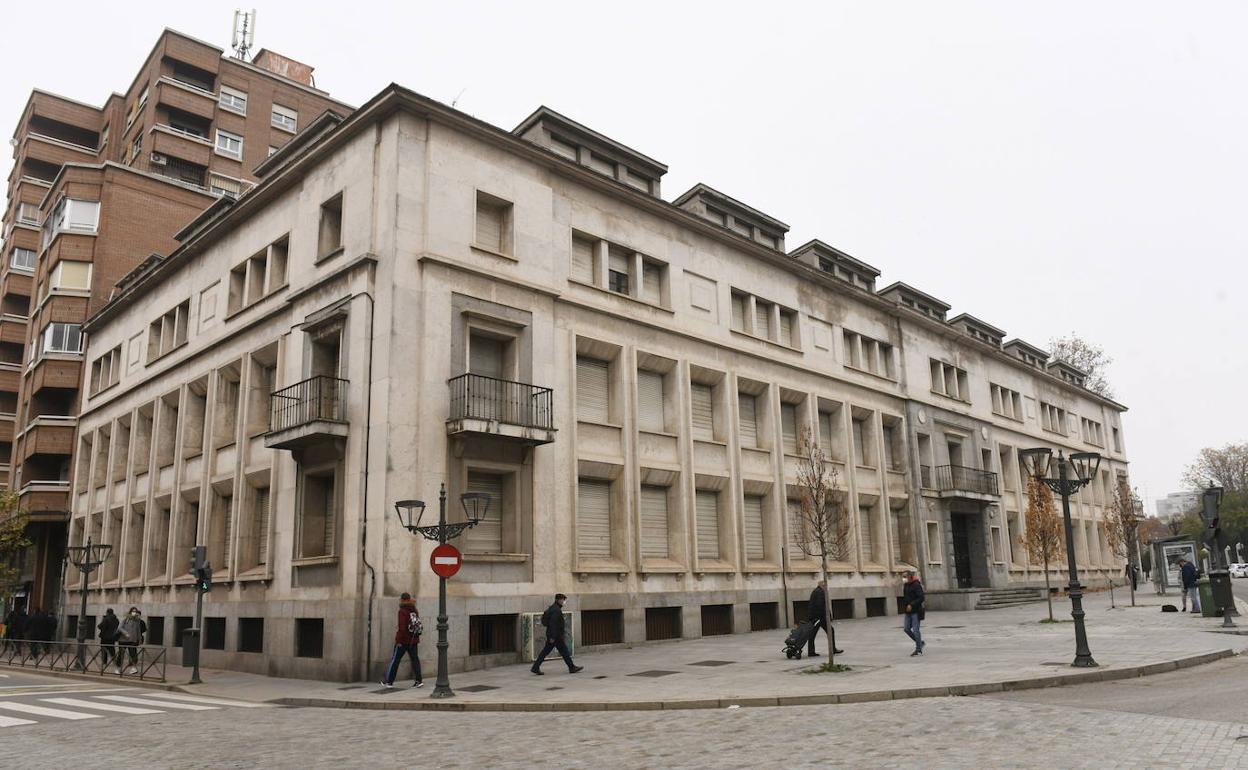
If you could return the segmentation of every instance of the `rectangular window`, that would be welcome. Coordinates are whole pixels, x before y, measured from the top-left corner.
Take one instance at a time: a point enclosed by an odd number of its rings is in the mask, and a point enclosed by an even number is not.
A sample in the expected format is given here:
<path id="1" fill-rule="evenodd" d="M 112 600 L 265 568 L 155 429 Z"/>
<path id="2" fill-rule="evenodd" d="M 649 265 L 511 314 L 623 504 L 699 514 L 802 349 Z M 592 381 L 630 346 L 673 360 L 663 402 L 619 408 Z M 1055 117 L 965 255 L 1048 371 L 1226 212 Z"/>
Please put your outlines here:
<path id="1" fill-rule="evenodd" d="M 797 325 L 797 314 L 793 311 L 782 309 L 779 315 L 779 335 L 778 342 L 789 347 L 798 347 L 798 341 L 795 332 Z"/>
<path id="2" fill-rule="evenodd" d="M 24 224 L 38 226 L 39 222 L 39 209 L 38 205 L 30 202 L 23 201 L 17 204 L 16 216 L 17 222 Z"/>
<path id="3" fill-rule="evenodd" d="M 691 401 L 693 437 L 700 440 L 711 441 L 715 440 L 714 421 L 713 390 L 712 386 L 700 383 L 691 383 Z"/>
<path id="4" fill-rule="evenodd" d="M 89 389 L 91 394 L 93 395 L 117 383 L 120 377 L 121 361 L 121 346 L 119 345 L 108 352 L 94 360 L 91 367 Z"/>
<path id="5" fill-rule="evenodd" d="M 243 137 L 239 135 L 217 129 L 215 146 L 218 153 L 232 158 L 241 159 L 243 151 Z"/>
<path id="6" fill-rule="evenodd" d="M 296 618 L 295 623 L 295 657 L 316 658 L 322 658 L 324 649 L 324 618 Z"/>
<path id="7" fill-rule="evenodd" d="M 60 198 L 49 217 L 45 220 L 41 233 L 41 249 L 46 247 L 53 237 L 62 232 L 93 233 L 97 232 L 100 202 L 96 201 Z"/>
<path id="8" fill-rule="evenodd" d="M 604 610 L 581 610 L 581 633 L 580 644 L 587 646 L 622 643 L 624 639 L 624 624 L 623 609 L 606 609 Z"/>
<path id="9" fill-rule="evenodd" d="M 613 292 L 627 295 L 630 294 L 630 278 L 632 271 L 633 253 L 611 243 L 608 249 L 608 289 Z"/>
<path id="10" fill-rule="evenodd" d="M 747 560 L 760 561 L 766 557 L 764 541 L 764 497 L 757 495 L 745 495 L 743 499 L 743 520 Z"/>
<path id="11" fill-rule="evenodd" d="M 799 450 L 798 441 L 797 414 L 797 404 L 783 403 L 781 407 L 781 416 L 783 447 L 783 451 L 788 454 L 797 454 Z"/>
<path id="12" fill-rule="evenodd" d="M 740 445 L 744 447 L 759 448 L 757 416 L 756 411 L 757 401 L 755 396 L 739 392 L 738 396 Z"/>
<path id="13" fill-rule="evenodd" d="M 220 197 L 228 197 L 236 199 L 242 194 L 242 185 L 241 181 L 213 173 L 215 174 L 210 174 L 209 181 L 210 194 Z"/>
<path id="14" fill-rule="evenodd" d="M 834 459 L 833 451 L 834 447 L 834 429 L 833 416 L 831 412 L 821 410 L 818 414 L 819 445 L 825 456 L 825 459 Z"/>
<path id="15" fill-rule="evenodd" d="M 203 619 L 204 624 L 203 639 L 203 648 L 209 650 L 225 650 L 226 621 L 224 617 L 207 617 Z"/>
<path id="16" fill-rule="evenodd" d="M 17 247 L 13 249 L 10 259 L 10 263 L 12 268 L 24 271 L 33 271 L 35 266 L 36 253 L 34 250 Z"/>
<path id="17" fill-rule="evenodd" d="M 218 103 L 224 109 L 242 115 L 246 115 L 247 94 L 240 90 L 221 85 Z"/>
<path id="18" fill-rule="evenodd" d="M 961 401 L 970 403 L 968 377 L 966 371 L 962 369 L 935 359 L 930 359 L 929 363 L 931 374 L 931 391 Z"/>
<path id="19" fill-rule="evenodd" d="M 929 555 L 928 560 L 930 564 L 938 564 L 942 563 L 942 545 L 939 533 L 939 523 L 935 521 L 927 521 L 926 525 L 928 552 Z"/>
<path id="20" fill-rule="evenodd" d="M 595 285 L 595 253 L 597 246 L 597 241 L 574 233 L 572 240 L 572 262 L 571 277 L 576 280 Z"/>
<path id="21" fill-rule="evenodd" d="M 662 304 L 662 293 L 663 277 L 666 267 L 656 262 L 649 260 L 644 260 L 642 264 L 642 290 L 641 299 L 654 304 Z"/>
<path id="22" fill-rule="evenodd" d="M 492 615 L 469 615 L 469 655 L 484 655 L 515 652 L 517 636 L 516 631 L 517 614 L 494 614 Z"/>
<path id="23" fill-rule="evenodd" d="M 484 519 L 477 526 L 465 532 L 465 546 L 468 551 L 476 553 L 502 553 L 502 530 L 505 517 L 504 502 L 505 477 L 501 474 L 476 471 L 469 471 L 467 475 L 467 492 L 487 495 L 489 502 Z"/>
<path id="24" fill-rule="evenodd" d="M 264 646 L 264 617 L 238 618 L 238 635 L 237 648 L 239 652 L 250 653 L 262 653 Z"/>
<path id="25" fill-rule="evenodd" d="M 485 250 L 501 254 L 510 254 L 511 238 L 511 217 L 513 208 L 511 203 L 478 190 L 476 198 L 475 236 L 474 245 Z"/>
<path id="26" fill-rule="evenodd" d="M 340 193 L 321 205 L 318 238 L 317 259 L 323 259 L 343 248 L 342 233 L 342 223 L 343 219 L 342 210 L 343 197 Z"/>
<path id="27" fill-rule="evenodd" d="M 859 534 L 862 557 L 865 562 L 877 563 L 877 556 L 874 532 L 874 520 L 872 507 L 868 505 L 859 505 Z"/>
<path id="28" fill-rule="evenodd" d="M 746 309 L 748 305 L 748 296 L 737 292 L 732 292 L 731 299 L 731 328 L 738 331 L 746 331 L 745 323 Z"/>
<path id="29" fill-rule="evenodd" d="M 659 486 L 642 485 L 640 496 L 641 532 L 641 553 L 643 558 L 665 559 L 669 556 L 668 539 L 668 488 Z"/>
<path id="30" fill-rule="evenodd" d="M 873 455 L 867 443 L 868 431 L 865 418 L 853 418 L 852 423 L 853 438 L 856 462 L 859 466 L 874 467 Z"/>
<path id="31" fill-rule="evenodd" d="M 612 502 L 611 485 L 609 481 L 583 478 L 578 481 L 576 536 L 578 554 L 585 557 L 610 558 L 611 554 L 610 527 Z"/>
<path id="32" fill-rule="evenodd" d="M 697 490 L 695 496 L 696 535 L 698 555 L 700 559 L 720 559 L 719 536 L 719 495 L 716 491 Z"/>
<path id="33" fill-rule="evenodd" d="M 187 332 L 189 321 L 189 312 L 190 300 L 188 299 L 149 324 L 147 363 L 149 363 L 170 352 L 187 341 Z"/>
<path id="34" fill-rule="evenodd" d="M 138 158 L 141 153 L 142 145 L 142 135 L 138 134 L 132 141 L 128 160 L 131 164 Z"/>
<path id="35" fill-rule="evenodd" d="M 62 260 L 55 266 L 51 280 L 51 288 L 56 289 L 89 290 L 91 287 L 92 263 Z"/>
<path id="36" fill-rule="evenodd" d="M 306 473 L 303 478 L 303 486 L 301 499 L 302 505 L 300 520 L 299 558 L 327 557 L 334 555 L 336 496 L 334 471 L 330 469 L 323 471 Z"/>
<path id="37" fill-rule="evenodd" d="M 843 334 L 843 341 L 845 349 L 845 357 L 846 365 L 853 368 L 862 369 L 862 358 L 860 342 L 860 335 L 844 329 Z"/>
<path id="38" fill-rule="evenodd" d="M 274 103 L 272 107 L 271 118 L 271 125 L 279 129 L 293 133 L 297 131 L 297 120 L 298 114 L 296 110 Z"/>
<path id="39" fill-rule="evenodd" d="M 610 414 L 609 385 L 609 362 L 582 356 L 577 356 L 577 391 L 576 398 L 578 420 L 604 423 L 609 421 Z"/>
<path id="40" fill-rule="evenodd" d="M 883 433 L 882 437 L 885 453 L 886 462 L 888 469 L 896 471 L 903 469 L 900 462 L 902 453 L 898 441 L 898 437 L 899 433 L 894 425 L 890 424 L 884 424 L 882 428 Z"/>
<path id="41" fill-rule="evenodd" d="M 83 339 L 82 328 L 80 324 L 53 322 L 44 328 L 42 353 L 64 353 L 77 354 L 83 351 Z"/>
<path id="42" fill-rule="evenodd" d="M 269 548 L 269 524 L 271 513 L 271 504 L 270 487 L 257 487 L 253 493 L 253 508 L 252 517 L 253 531 L 252 536 L 255 543 L 256 554 L 255 561 L 257 566 L 267 565 Z"/>
<path id="43" fill-rule="evenodd" d="M 754 322 L 753 333 L 755 336 L 767 339 L 772 339 L 771 316 L 772 304 L 759 300 L 756 297 L 754 311 Z"/>
<path id="44" fill-rule="evenodd" d="M 664 376 L 656 372 L 645 370 L 638 370 L 638 397 L 637 412 L 638 426 L 640 430 L 655 432 L 661 432 L 665 430 L 664 405 Z"/>

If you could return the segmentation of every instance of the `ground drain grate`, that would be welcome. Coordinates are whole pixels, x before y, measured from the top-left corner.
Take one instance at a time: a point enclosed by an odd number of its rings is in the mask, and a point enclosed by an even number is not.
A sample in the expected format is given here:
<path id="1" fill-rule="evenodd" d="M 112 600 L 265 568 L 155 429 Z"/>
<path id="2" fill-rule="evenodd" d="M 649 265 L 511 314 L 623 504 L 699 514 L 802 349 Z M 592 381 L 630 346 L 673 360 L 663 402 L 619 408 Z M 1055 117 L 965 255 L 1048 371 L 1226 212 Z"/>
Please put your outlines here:
<path id="1" fill-rule="evenodd" d="M 650 670 L 627 675 L 629 676 L 655 678 L 680 673 L 675 671 L 659 670 Z"/>
<path id="2" fill-rule="evenodd" d="M 499 689 L 499 687 L 487 685 L 471 685 L 473 686 L 460 687 L 459 690 L 465 692 L 482 692 Z"/>
<path id="3" fill-rule="evenodd" d="M 710 660 L 703 661 L 699 661 L 687 665 L 696 666 L 714 667 L 730 665 L 734 662 L 732 661 Z"/>

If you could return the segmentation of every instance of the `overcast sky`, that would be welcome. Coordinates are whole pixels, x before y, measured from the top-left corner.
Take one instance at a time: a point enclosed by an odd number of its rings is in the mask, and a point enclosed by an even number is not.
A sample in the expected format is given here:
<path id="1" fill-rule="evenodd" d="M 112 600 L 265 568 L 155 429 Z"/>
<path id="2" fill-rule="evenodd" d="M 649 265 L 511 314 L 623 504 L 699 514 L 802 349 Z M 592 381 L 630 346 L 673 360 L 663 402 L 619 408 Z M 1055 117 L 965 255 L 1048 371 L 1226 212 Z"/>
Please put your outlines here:
<path id="1" fill-rule="evenodd" d="M 361 104 L 392 80 L 508 129 L 542 103 L 670 165 L 662 185 L 669 200 L 701 180 L 791 225 L 791 247 L 816 236 L 882 269 L 881 286 L 901 279 L 1015 335 L 1040 346 L 1073 330 L 1104 346 L 1115 360 L 1109 377 L 1126 406 L 1125 433 L 1134 483 L 1151 499 L 1179 488 L 1179 473 L 1201 447 L 1248 440 L 1248 417 L 1239 401 L 1248 384 L 1244 191 L 1248 178 L 1247 5 L 1241 3 L 1081 2 L 770 2 L 488 3 L 456 2 L 351 3 L 267 2 L 259 5 L 256 43 L 316 66 L 317 85 L 350 104 Z M 125 88 L 165 25 L 228 49 L 232 5 L 134 2 L 118 7 L 72 1 L 14 6 L 5 71 L 0 83 L 0 126 L 13 126 L 33 86 L 94 104 Z"/>

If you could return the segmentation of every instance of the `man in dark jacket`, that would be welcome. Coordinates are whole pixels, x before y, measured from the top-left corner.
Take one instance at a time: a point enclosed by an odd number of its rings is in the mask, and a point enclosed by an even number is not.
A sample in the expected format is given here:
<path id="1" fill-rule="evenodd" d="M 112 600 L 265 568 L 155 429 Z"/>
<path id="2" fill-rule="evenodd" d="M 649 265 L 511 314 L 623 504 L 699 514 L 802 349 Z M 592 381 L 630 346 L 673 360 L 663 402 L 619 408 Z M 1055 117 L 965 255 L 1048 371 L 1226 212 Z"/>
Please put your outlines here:
<path id="1" fill-rule="evenodd" d="M 38 642 L 48 640 L 47 615 L 42 608 L 36 608 L 31 614 L 27 621 L 25 636 L 30 642 L 30 651 L 32 655 L 38 655 L 45 647 Z"/>
<path id="2" fill-rule="evenodd" d="M 1192 605 L 1192 613 L 1197 614 L 1202 613 L 1199 599 L 1198 578 L 1195 566 L 1183 557 L 1179 557 L 1178 564 L 1179 564 L 1183 590 L 1182 603 L 1182 610 L 1187 612 L 1187 602 L 1190 594 Z"/>
<path id="3" fill-rule="evenodd" d="M 119 634 L 119 621 L 112 609 L 107 608 L 104 617 L 97 626 L 99 633 L 102 666 L 107 667 L 111 659 L 116 658 L 116 649 L 115 645 Z"/>
<path id="4" fill-rule="evenodd" d="M 815 638 L 821 628 L 828 637 L 830 646 L 835 655 L 845 652 L 835 646 L 835 631 L 826 615 L 826 581 L 821 580 L 811 594 L 808 603 L 807 617 L 814 627 L 808 641 L 807 657 L 817 657 L 819 653 L 815 652 Z"/>
<path id="5" fill-rule="evenodd" d="M 126 670 L 131 674 L 138 673 L 139 649 L 144 643 L 147 627 L 140 610 L 136 607 L 132 606 L 128 611 L 124 619 L 120 622 L 118 636 L 119 650 L 116 657 L 117 668 L 115 673 L 122 675 L 124 667 L 123 652 L 127 653 L 130 661 L 130 668 Z"/>
<path id="6" fill-rule="evenodd" d="M 574 664 L 565 641 L 565 621 L 562 608 L 567 598 L 565 594 L 559 593 L 555 597 L 555 601 L 542 615 L 541 622 L 545 629 L 546 639 L 545 645 L 530 670 L 533 674 L 542 675 L 541 665 L 547 656 L 553 649 L 557 649 L 568 667 L 570 673 L 576 674 L 584 669 Z"/>
<path id="7" fill-rule="evenodd" d="M 26 638 L 28 622 L 28 617 L 24 608 L 20 606 L 9 612 L 5 620 L 5 637 L 18 652 L 21 648 L 21 640 Z"/>
<path id="8" fill-rule="evenodd" d="M 413 675 L 413 688 L 423 687 L 423 678 L 418 654 L 419 632 L 421 625 L 415 603 L 410 594 L 406 592 L 401 594 L 397 618 L 394 650 L 385 678 L 381 681 L 381 685 L 388 688 L 392 687 L 403 657 L 407 655 L 410 659 Z"/>
<path id="9" fill-rule="evenodd" d="M 905 604 L 904 631 L 915 643 L 915 650 L 911 653 L 911 657 L 922 655 L 925 644 L 921 637 L 920 625 L 925 613 L 924 609 L 925 591 L 915 571 L 906 571 L 906 581 L 903 591 L 903 600 Z"/>

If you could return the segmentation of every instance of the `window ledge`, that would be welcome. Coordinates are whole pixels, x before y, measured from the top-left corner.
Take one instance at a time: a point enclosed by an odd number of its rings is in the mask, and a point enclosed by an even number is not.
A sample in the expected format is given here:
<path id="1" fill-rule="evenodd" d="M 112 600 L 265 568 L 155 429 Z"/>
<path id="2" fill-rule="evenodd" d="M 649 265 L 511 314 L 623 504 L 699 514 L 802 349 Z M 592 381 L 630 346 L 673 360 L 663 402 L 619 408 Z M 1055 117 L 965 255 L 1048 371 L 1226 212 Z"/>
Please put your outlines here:
<path id="1" fill-rule="evenodd" d="M 1023 423 L 1024 419 L 1020 417 L 1013 417 L 997 411 L 993 409 L 992 414 L 997 417 L 1012 421 L 1012 422 Z"/>
<path id="2" fill-rule="evenodd" d="M 934 389 L 930 389 L 930 393 L 931 393 L 945 399 L 968 405 L 972 404 L 969 400 L 958 397 L 954 397 Z"/>
<path id="3" fill-rule="evenodd" d="M 89 394 L 89 398 L 95 398 L 117 387 L 120 381 L 118 380 Z"/>
<path id="4" fill-rule="evenodd" d="M 877 472 L 879 467 L 868 465 L 856 464 L 856 469 L 861 470 L 865 470 L 873 472 Z"/>
<path id="5" fill-rule="evenodd" d="M 148 359 L 146 363 L 149 366 L 171 355 L 189 344 L 189 336 L 188 339 L 176 345 L 167 351 Z"/>
<path id="6" fill-rule="evenodd" d="M 519 259 L 513 255 L 498 251 L 476 243 L 469 244 L 471 250 L 507 260 L 513 262 L 518 263 Z"/>
<path id="7" fill-rule="evenodd" d="M 887 573 L 889 570 L 884 565 L 872 562 L 867 563 L 863 563 L 859 571 L 862 573 Z"/>
<path id="8" fill-rule="evenodd" d="M 266 581 L 272 579 L 268 572 L 267 567 L 258 567 L 246 571 L 239 574 L 236 579 L 240 582 L 257 581 Z"/>
<path id="9" fill-rule="evenodd" d="M 241 162 L 242 158 L 241 154 L 237 155 L 223 151 L 214 144 L 214 154 L 234 161 Z"/>
<path id="10" fill-rule="evenodd" d="M 340 244 L 337 248 L 317 257 L 314 262 L 314 266 L 318 266 L 341 255 L 345 252 L 345 246 Z"/>
<path id="11" fill-rule="evenodd" d="M 463 562 L 498 563 L 523 563 L 528 561 L 532 555 L 525 553 L 481 553 L 463 552 L 462 556 Z"/>
<path id="12" fill-rule="evenodd" d="M 597 285 L 574 278 L 569 277 L 568 282 L 575 285 L 595 290 L 597 292 L 613 297 L 621 299 L 674 316 L 675 312 L 669 307 L 626 294 L 615 292 Z"/>
<path id="13" fill-rule="evenodd" d="M 764 561 L 757 561 L 755 562 L 748 562 L 742 573 L 746 575 L 757 574 L 778 574 L 782 572 L 782 566 L 774 562 Z"/>
<path id="14" fill-rule="evenodd" d="M 689 570 L 686 566 L 670 559 L 651 559 L 649 560 L 643 560 L 642 568 L 638 571 L 643 574 L 683 574 Z"/>
<path id="15" fill-rule="evenodd" d="M 585 562 L 579 562 L 572 571 L 581 574 L 606 574 L 627 573 L 631 569 L 621 561 L 613 559 L 596 559 L 596 560 Z"/>
<path id="16" fill-rule="evenodd" d="M 670 438 L 678 438 L 679 434 L 672 432 L 642 428 L 638 428 L 638 432 L 640 433 Z"/>
<path id="17" fill-rule="evenodd" d="M 868 375 L 878 379 L 893 383 L 897 383 L 897 377 L 885 374 L 881 374 L 849 363 L 845 363 L 843 368 L 856 372 Z"/>
<path id="18" fill-rule="evenodd" d="M 292 559 L 291 565 L 295 567 L 305 567 L 322 566 L 335 564 L 339 561 L 337 556 L 324 556 L 320 557 L 309 557 Z"/>
<path id="19" fill-rule="evenodd" d="M 694 441 L 697 443 L 705 444 L 723 447 L 728 447 L 728 442 L 715 439 L 696 438 L 695 436 Z"/>
<path id="20" fill-rule="evenodd" d="M 789 352 L 802 353 L 802 349 L 787 344 L 762 337 L 740 330 L 734 328 L 730 328 L 731 334 L 764 343 Z"/>
<path id="21" fill-rule="evenodd" d="M 622 424 L 610 422 L 603 422 L 592 420 L 577 419 L 578 424 L 584 424 L 619 429 L 623 428 Z"/>
<path id="22" fill-rule="evenodd" d="M 694 574 L 700 575 L 705 573 L 718 574 L 732 574 L 737 571 L 734 565 L 723 560 L 712 559 L 698 564 Z"/>

